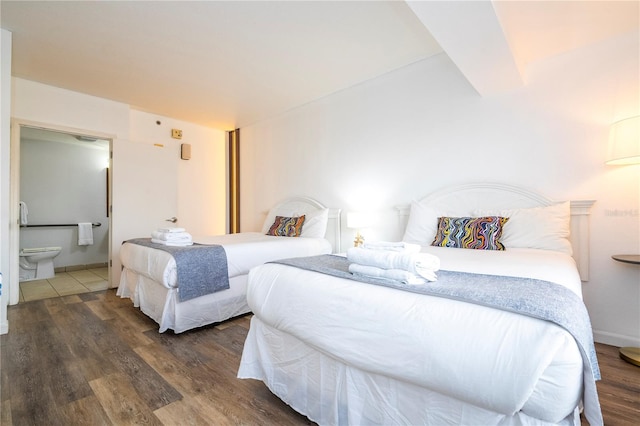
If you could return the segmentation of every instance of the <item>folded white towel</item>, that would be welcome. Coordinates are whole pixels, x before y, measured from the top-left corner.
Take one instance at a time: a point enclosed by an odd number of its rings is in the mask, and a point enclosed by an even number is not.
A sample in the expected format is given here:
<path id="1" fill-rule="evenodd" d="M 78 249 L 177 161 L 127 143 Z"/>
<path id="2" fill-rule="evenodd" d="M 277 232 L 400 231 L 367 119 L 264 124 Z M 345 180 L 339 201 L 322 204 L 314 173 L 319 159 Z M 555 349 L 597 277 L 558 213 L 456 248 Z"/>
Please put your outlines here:
<path id="1" fill-rule="evenodd" d="M 173 242 L 192 242 L 192 235 L 186 232 L 174 233 L 170 232 L 170 233 L 165 232 L 153 231 L 151 237 L 154 239 Z"/>
<path id="2" fill-rule="evenodd" d="M 355 275 L 359 275 L 369 277 L 388 279 L 411 285 L 417 285 L 424 284 L 428 281 L 436 281 L 435 273 L 428 279 L 418 276 L 408 271 L 397 269 L 384 269 L 372 266 L 369 266 L 353 263 L 349 265 L 349 271 Z"/>
<path id="3" fill-rule="evenodd" d="M 365 242 L 361 247 L 365 249 L 394 251 L 399 252 L 418 253 L 421 249 L 420 245 L 404 242 Z"/>
<path id="4" fill-rule="evenodd" d="M 375 250 L 352 247 L 347 250 L 347 259 L 352 263 L 369 266 L 373 266 L 384 269 L 399 269 L 408 271 L 428 279 L 432 277 L 434 272 L 440 269 L 440 259 L 436 256 L 426 253 L 408 253 L 380 250 Z"/>
<path id="5" fill-rule="evenodd" d="M 189 246 L 194 244 L 190 241 L 186 242 L 176 242 L 161 240 L 156 239 L 152 238 L 151 242 L 164 245 L 167 246 L 178 246 L 176 247 L 183 246 Z"/>
<path id="6" fill-rule="evenodd" d="M 83 223 L 78 223 L 78 245 L 93 245 L 93 240 L 92 223 L 88 222 Z"/>
<path id="7" fill-rule="evenodd" d="M 179 233 L 187 231 L 185 229 L 185 228 L 172 227 L 169 227 L 165 228 L 158 228 L 157 230 L 158 232 L 169 233 Z"/>
<path id="8" fill-rule="evenodd" d="M 19 204 L 20 208 L 20 226 L 24 226 L 28 224 L 28 209 L 26 203 L 22 201 L 21 200 Z"/>
<path id="9" fill-rule="evenodd" d="M 427 280 L 432 282 L 437 280 L 436 269 L 427 268 L 420 266 L 420 263 L 416 263 L 416 270 L 417 274 Z"/>

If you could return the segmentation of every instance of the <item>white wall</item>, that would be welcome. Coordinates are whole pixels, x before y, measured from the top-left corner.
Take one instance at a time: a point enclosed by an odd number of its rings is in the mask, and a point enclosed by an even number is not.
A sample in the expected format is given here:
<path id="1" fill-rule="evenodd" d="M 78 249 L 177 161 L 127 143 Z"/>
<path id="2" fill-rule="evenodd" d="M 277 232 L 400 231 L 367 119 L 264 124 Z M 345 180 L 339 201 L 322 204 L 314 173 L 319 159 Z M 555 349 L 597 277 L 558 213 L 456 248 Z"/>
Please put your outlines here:
<path id="1" fill-rule="evenodd" d="M 178 210 L 179 226 L 185 228 L 194 235 L 212 235 L 225 233 L 225 222 L 226 206 L 225 193 L 226 189 L 225 182 L 226 171 L 225 152 L 226 131 L 208 128 L 167 117 L 154 115 L 131 109 L 131 141 L 152 144 L 161 144 L 176 151 L 176 161 L 178 165 Z M 191 160 L 180 160 L 180 144 L 191 144 Z M 173 128 L 182 130 L 182 139 L 173 139 L 170 132 Z"/>
<path id="2" fill-rule="evenodd" d="M 181 225 L 195 234 L 202 235 L 211 235 L 224 234 L 226 230 L 226 165 L 225 155 L 226 139 L 226 131 L 205 128 L 201 126 L 184 126 L 182 142 L 191 144 L 191 160 L 180 160 L 179 166 L 178 213 Z"/>
<path id="3" fill-rule="evenodd" d="M 591 279 L 582 286 L 597 341 L 621 345 L 640 344 L 640 268 L 611 261 L 612 253 L 640 253 L 640 166 L 612 167 L 604 165 L 610 122 L 640 113 L 639 57 L 638 32 L 528 65 L 525 86 L 505 94 L 480 97 L 443 53 L 311 103 L 274 118 L 241 129 L 241 221 L 243 231 L 259 229 L 267 209 L 277 201 L 292 195 L 309 195 L 328 205 L 348 210 L 371 210 L 377 213 L 378 225 L 367 233 L 371 239 L 397 239 L 403 236 L 393 208 L 448 185 L 479 181 L 501 182 L 526 187 L 556 200 L 596 199 L 591 218 Z M 354 232 L 344 229 L 343 246 L 350 243 Z"/>
<path id="4" fill-rule="evenodd" d="M 19 120 L 48 124 L 55 127 L 82 129 L 90 133 L 94 132 L 113 136 L 113 151 L 112 202 L 115 211 L 111 218 L 112 240 L 111 252 L 112 266 L 111 286 L 118 286 L 121 267 L 119 256 L 119 248 L 123 240 L 134 237 L 146 237 L 149 233 L 146 224 L 135 220 L 135 211 L 127 212 L 127 200 L 130 193 L 135 192 L 135 182 L 140 174 L 164 173 L 151 163 L 138 164 L 135 168 L 118 167 L 118 162 L 125 158 L 132 145 L 142 143 L 159 144 L 174 148 L 181 142 L 191 143 L 193 155 L 191 161 L 180 160 L 179 155 L 175 156 L 175 162 L 183 162 L 178 165 L 178 212 L 181 226 L 187 227 L 194 235 L 212 233 L 224 233 L 226 208 L 224 203 L 225 185 L 224 178 L 225 132 L 134 110 L 128 105 L 13 77 L 12 116 Z M 170 128 L 182 128 L 184 136 L 182 142 L 170 137 Z M 2 140 L 3 148 L 8 141 Z M 158 126 L 155 121 L 162 121 Z"/>
<path id="5" fill-rule="evenodd" d="M 10 209 L 9 205 L 10 183 L 10 150 L 11 86 L 11 59 L 12 33 L 0 28 L 0 271 L 3 275 L 3 279 L 0 300 L 0 334 L 5 334 L 8 330 L 7 314 L 6 307 L 9 301 L 8 294 L 10 264 L 9 259 L 9 223 Z"/>

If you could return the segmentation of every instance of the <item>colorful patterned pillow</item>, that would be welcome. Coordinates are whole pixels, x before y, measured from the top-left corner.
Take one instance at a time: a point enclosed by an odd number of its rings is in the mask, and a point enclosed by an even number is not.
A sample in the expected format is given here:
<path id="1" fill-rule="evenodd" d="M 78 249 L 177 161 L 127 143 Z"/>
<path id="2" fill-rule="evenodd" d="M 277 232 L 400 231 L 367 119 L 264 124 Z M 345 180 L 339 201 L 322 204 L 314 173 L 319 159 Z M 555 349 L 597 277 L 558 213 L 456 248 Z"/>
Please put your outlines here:
<path id="1" fill-rule="evenodd" d="M 504 250 L 504 246 L 500 241 L 504 224 L 509 220 L 508 218 L 495 216 L 473 218 L 471 217 L 438 217 L 438 228 L 432 246 L 489 250 Z"/>
<path id="2" fill-rule="evenodd" d="M 305 215 L 297 217 L 290 217 L 276 216 L 274 222 L 269 229 L 266 235 L 276 236 L 297 237 L 301 235 L 302 228 L 305 220 Z"/>

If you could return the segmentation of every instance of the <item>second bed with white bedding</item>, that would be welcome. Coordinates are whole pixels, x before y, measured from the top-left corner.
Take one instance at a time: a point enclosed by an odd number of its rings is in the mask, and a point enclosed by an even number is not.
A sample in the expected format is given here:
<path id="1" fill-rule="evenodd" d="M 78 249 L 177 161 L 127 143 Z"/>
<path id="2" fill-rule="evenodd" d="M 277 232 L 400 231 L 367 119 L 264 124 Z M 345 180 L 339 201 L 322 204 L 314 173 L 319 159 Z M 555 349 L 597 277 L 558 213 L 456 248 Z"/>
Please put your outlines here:
<path id="1" fill-rule="evenodd" d="M 251 311 L 246 302 L 247 274 L 252 267 L 277 259 L 330 253 L 339 247 L 340 216 L 338 210 L 329 209 L 313 199 L 302 197 L 291 197 L 274 206 L 268 214 L 264 226 L 267 230 L 276 216 L 306 216 L 301 236 L 297 237 L 287 237 L 268 235 L 264 232 L 247 232 L 213 236 L 193 237 L 194 244 L 221 245 L 226 252 L 229 288 L 224 290 L 187 300 L 180 301 L 177 267 L 174 257 L 167 251 L 128 242 L 123 243 L 120 253 L 123 269 L 117 295 L 132 299 L 134 305 L 159 324 L 159 333 L 171 329 L 177 333 L 244 314 Z"/>
<path id="2" fill-rule="evenodd" d="M 167 252 L 129 243 L 122 244 L 121 253 L 123 270 L 118 296 L 131 298 L 135 306 L 158 323 L 160 333 L 172 328 L 177 333 L 207 324 L 220 321 L 249 312 L 245 297 L 247 276 L 251 267 L 276 259 L 298 256 L 305 256 L 331 252 L 331 245 L 327 240 L 320 238 L 294 238 L 269 236 L 254 232 L 194 238 L 194 242 L 204 244 L 218 244 L 224 247 L 227 257 L 230 288 L 208 295 L 185 301 L 179 301 L 176 260 Z"/>
<path id="3" fill-rule="evenodd" d="M 227 255 L 227 264 L 229 278 L 246 275 L 252 267 L 271 260 L 297 256 L 306 256 L 321 253 L 331 253 L 331 245 L 327 240 L 320 238 L 296 238 L 268 236 L 257 232 L 247 232 L 243 233 L 214 236 L 194 237 L 194 243 L 209 245 L 222 245 Z M 168 288 L 177 288 L 177 267 L 175 259 L 168 252 L 160 250 L 149 251 L 146 247 L 140 245 L 125 243 L 122 248 L 123 266 L 128 269 L 141 272 L 150 278 Z"/>

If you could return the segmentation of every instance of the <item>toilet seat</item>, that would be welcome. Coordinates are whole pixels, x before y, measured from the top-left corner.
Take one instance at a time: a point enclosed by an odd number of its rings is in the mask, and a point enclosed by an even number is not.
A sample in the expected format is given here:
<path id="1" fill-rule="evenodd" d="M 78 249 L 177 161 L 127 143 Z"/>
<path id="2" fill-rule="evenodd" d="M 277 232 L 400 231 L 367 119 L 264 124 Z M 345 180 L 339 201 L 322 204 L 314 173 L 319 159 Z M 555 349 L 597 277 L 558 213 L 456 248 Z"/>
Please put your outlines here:
<path id="1" fill-rule="evenodd" d="M 42 248 L 25 248 L 21 250 L 21 254 L 39 253 L 51 251 L 57 251 L 61 250 L 61 247 L 44 247 Z"/>

